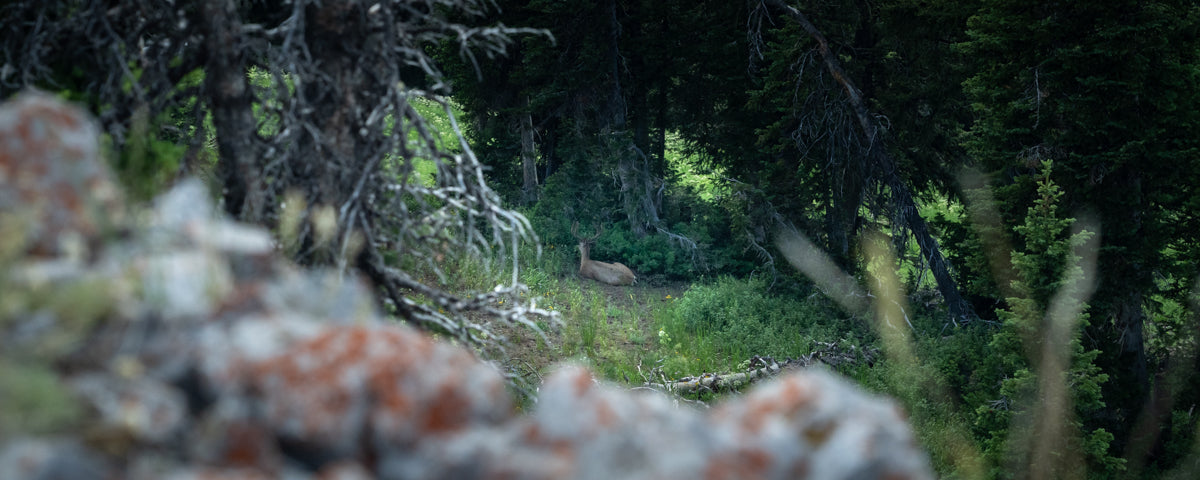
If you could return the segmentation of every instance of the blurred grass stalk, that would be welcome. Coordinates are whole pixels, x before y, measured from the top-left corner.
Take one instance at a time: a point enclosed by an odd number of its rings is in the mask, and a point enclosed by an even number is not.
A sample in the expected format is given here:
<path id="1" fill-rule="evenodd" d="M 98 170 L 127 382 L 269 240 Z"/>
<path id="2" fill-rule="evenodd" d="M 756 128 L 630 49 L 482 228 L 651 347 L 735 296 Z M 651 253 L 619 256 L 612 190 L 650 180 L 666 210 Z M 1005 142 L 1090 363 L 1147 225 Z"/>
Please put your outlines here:
<path id="1" fill-rule="evenodd" d="M 1030 359 L 1037 366 L 1038 390 L 1035 398 L 1025 399 L 1029 408 L 1016 408 L 1008 445 L 1030 445 L 1032 456 L 1026 470 L 1032 479 L 1046 478 L 1054 472 L 1070 474 L 1072 478 L 1084 478 L 1085 464 L 1079 450 L 1070 446 L 1078 443 L 1081 433 L 1073 429 L 1068 419 L 1072 414 L 1071 393 L 1067 384 L 1067 372 L 1073 362 L 1071 343 L 1078 331 L 1081 314 L 1096 288 L 1097 259 L 1099 248 L 1099 225 L 1094 220 L 1082 219 L 1075 222 L 1073 233 L 1081 231 L 1095 232 L 1086 243 L 1073 245 L 1073 257 L 1080 260 L 1077 266 L 1068 265 L 1064 270 L 1064 276 L 1074 272 L 1073 278 L 1066 278 L 1048 306 L 1040 335 L 1041 348 L 1036 350 L 1035 345 L 1027 345 L 1026 351 L 1040 351 L 1040 359 Z M 1032 428 L 1016 428 L 1020 423 Z M 1038 338 L 1030 338 L 1026 342 L 1036 342 Z"/>
<path id="2" fill-rule="evenodd" d="M 905 321 L 906 299 L 894 269 L 895 260 L 882 233 L 877 231 L 863 236 L 863 250 L 871 261 L 867 263 L 880 266 L 871 270 L 873 290 L 870 295 L 863 291 L 855 279 L 840 269 L 826 253 L 801 234 L 793 230 L 783 230 L 776 235 L 776 245 L 792 265 L 803 273 L 823 291 L 851 314 L 871 317 L 872 311 L 868 301 L 873 296 L 874 318 L 873 327 L 882 340 L 885 355 L 896 368 L 895 372 L 905 372 L 907 378 L 901 379 L 899 383 L 913 388 L 909 392 L 923 392 L 951 413 L 955 403 L 950 395 L 923 365 L 913 353 L 910 323 Z M 948 415 L 943 424 L 945 430 L 939 434 L 946 439 L 945 445 L 955 445 L 954 450 L 945 453 L 956 471 L 964 478 L 975 479 L 985 478 L 981 453 L 969 434 L 969 430 L 958 415 Z M 916 410 L 919 398 L 900 398 L 910 412 Z"/>

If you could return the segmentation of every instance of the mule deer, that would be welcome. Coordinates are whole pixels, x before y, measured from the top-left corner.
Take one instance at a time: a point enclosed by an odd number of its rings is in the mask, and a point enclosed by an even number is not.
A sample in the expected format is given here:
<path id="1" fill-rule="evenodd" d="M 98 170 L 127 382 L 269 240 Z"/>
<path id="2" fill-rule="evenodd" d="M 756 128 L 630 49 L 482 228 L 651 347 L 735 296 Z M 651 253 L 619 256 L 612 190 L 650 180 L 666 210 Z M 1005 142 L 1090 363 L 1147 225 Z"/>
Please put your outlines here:
<path id="1" fill-rule="evenodd" d="M 638 279 L 629 268 L 620 263 L 608 263 L 590 260 L 590 249 L 592 244 L 602 231 L 601 227 L 597 226 L 595 235 L 587 238 L 581 237 L 578 233 L 578 221 L 573 224 L 571 232 L 579 242 L 579 247 L 581 258 L 579 273 L 581 277 L 593 279 L 605 284 L 621 286 L 635 284 Z"/>

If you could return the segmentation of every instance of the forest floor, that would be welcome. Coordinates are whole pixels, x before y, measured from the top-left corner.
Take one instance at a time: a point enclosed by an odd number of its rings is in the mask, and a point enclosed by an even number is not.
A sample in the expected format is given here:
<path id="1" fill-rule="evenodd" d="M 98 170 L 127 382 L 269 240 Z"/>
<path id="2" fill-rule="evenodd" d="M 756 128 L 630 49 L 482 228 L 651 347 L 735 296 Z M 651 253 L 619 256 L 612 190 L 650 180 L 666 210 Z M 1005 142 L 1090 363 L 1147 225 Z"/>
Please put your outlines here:
<path id="1" fill-rule="evenodd" d="M 563 288 L 577 287 L 579 291 L 570 293 L 577 300 L 544 306 L 540 300 L 537 306 L 559 312 L 561 323 L 558 327 L 539 321 L 544 328 L 546 342 L 535 331 L 518 326 L 493 326 L 495 332 L 508 338 L 505 352 L 497 360 L 502 363 L 506 371 L 516 373 L 533 385 L 538 385 L 546 374 L 562 363 L 582 363 L 590 367 L 600 378 L 639 386 L 647 379 L 637 378 L 638 369 L 647 374 L 656 362 L 659 349 L 656 316 L 670 313 L 672 303 L 690 288 L 691 282 L 642 282 L 633 286 L 612 286 L 581 279 L 576 282 L 562 281 Z M 564 295 L 555 295 L 549 300 L 562 299 Z"/>

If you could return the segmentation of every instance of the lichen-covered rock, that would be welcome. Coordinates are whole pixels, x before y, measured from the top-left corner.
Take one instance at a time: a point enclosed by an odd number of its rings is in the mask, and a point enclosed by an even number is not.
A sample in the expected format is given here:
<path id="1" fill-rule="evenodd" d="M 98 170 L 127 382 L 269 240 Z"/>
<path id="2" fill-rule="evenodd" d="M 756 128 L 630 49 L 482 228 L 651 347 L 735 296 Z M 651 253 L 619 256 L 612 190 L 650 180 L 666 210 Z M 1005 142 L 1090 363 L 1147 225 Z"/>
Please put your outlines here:
<path id="1" fill-rule="evenodd" d="M 185 400 L 179 390 L 149 378 L 126 378 L 106 373 L 89 373 L 79 374 L 71 379 L 71 386 L 79 397 L 95 410 L 96 416 L 93 420 L 94 427 L 101 430 L 121 431 L 127 434 L 134 440 L 152 443 L 165 443 L 184 431 L 188 421 Z"/>
<path id="2" fill-rule="evenodd" d="M 709 471 L 762 473 L 768 478 L 921 478 L 927 475 L 927 459 L 921 454 L 898 406 L 885 399 L 866 394 L 853 385 L 823 370 L 813 369 L 802 373 L 785 376 L 752 391 L 744 397 L 719 407 L 712 415 L 714 429 L 731 434 L 733 448 L 713 458 Z"/>
<path id="3" fill-rule="evenodd" d="M 822 370 L 801 371 L 764 385 L 707 413 L 679 407 L 663 394 L 629 391 L 599 384 L 585 368 L 565 367 L 548 378 L 531 413 L 516 416 L 502 376 L 466 349 L 440 341 L 383 317 L 363 281 L 334 271 L 305 271 L 280 259 L 267 232 L 222 218 L 199 181 L 183 181 L 124 227 L 120 239 L 102 234 L 120 196 L 98 156 L 95 128 L 86 115 L 44 94 L 27 93 L 0 108 L 0 221 L 28 224 L 20 251 L 0 280 L 0 374 L 7 362 L 29 362 L 28 375 L 0 375 L 0 419 L 9 418 L 3 396 L 32 382 L 5 379 L 37 377 L 51 392 L 70 391 L 84 415 L 62 415 L 54 435 L 0 429 L 0 478 L 254 479 L 401 479 L 490 478 L 522 479 L 931 478 L 929 466 L 896 406 Z"/>
<path id="4" fill-rule="evenodd" d="M 258 395 L 265 420 L 278 435 L 310 449 L 319 449 L 332 458 L 353 458 L 360 452 L 381 446 L 392 448 L 409 448 L 423 440 L 455 434 L 471 428 L 494 425 L 510 417 L 512 412 L 502 377 L 492 368 L 478 361 L 466 350 L 433 340 L 406 327 L 393 325 L 329 327 L 313 337 L 257 364 L 245 380 Z"/>
<path id="5" fill-rule="evenodd" d="M 85 447 L 73 439 L 53 438 L 55 439 L 11 439 L 0 446 L 0 478 L 11 479 L 64 480 L 118 478 L 117 469 L 113 462 L 94 450 Z"/>
<path id="6" fill-rule="evenodd" d="M 30 253 L 40 255 L 82 255 L 120 211 L 119 190 L 100 156 L 98 143 L 99 129 L 86 113 L 62 102 L 49 94 L 29 90 L 12 98 L 0 111 L 0 211 L 14 215 L 7 227 L 22 226 Z"/>
<path id="7" fill-rule="evenodd" d="M 541 390 L 535 412 L 497 427 L 477 429 L 447 441 L 430 441 L 408 455 L 393 457 L 379 469 L 387 478 L 646 479 L 702 478 L 706 479 L 863 478 L 919 479 L 931 477 L 927 463 L 895 405 L 884 399 L 868 395 L 833 374 L 817 369 L 791 374 L 728 403 L 710 413 L 677 407 L 657 393 L 636 394 L 597 383 L 586 369 L 571 366 L 551 375 Z"/>

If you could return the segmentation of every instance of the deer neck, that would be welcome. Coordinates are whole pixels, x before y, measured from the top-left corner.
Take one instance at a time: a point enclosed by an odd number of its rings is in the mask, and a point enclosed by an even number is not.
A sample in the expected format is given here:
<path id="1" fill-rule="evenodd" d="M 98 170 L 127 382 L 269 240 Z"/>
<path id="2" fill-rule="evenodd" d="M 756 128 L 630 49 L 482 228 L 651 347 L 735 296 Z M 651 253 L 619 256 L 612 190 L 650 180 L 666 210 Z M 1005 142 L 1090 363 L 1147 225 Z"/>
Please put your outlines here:
<path id="1" fill-rule="evenodd" d="M 585 264 L 590 261 L 590 245 L 583 243 L 579 243 L 579 249 L 581 256 L 581 265 Z"/>

